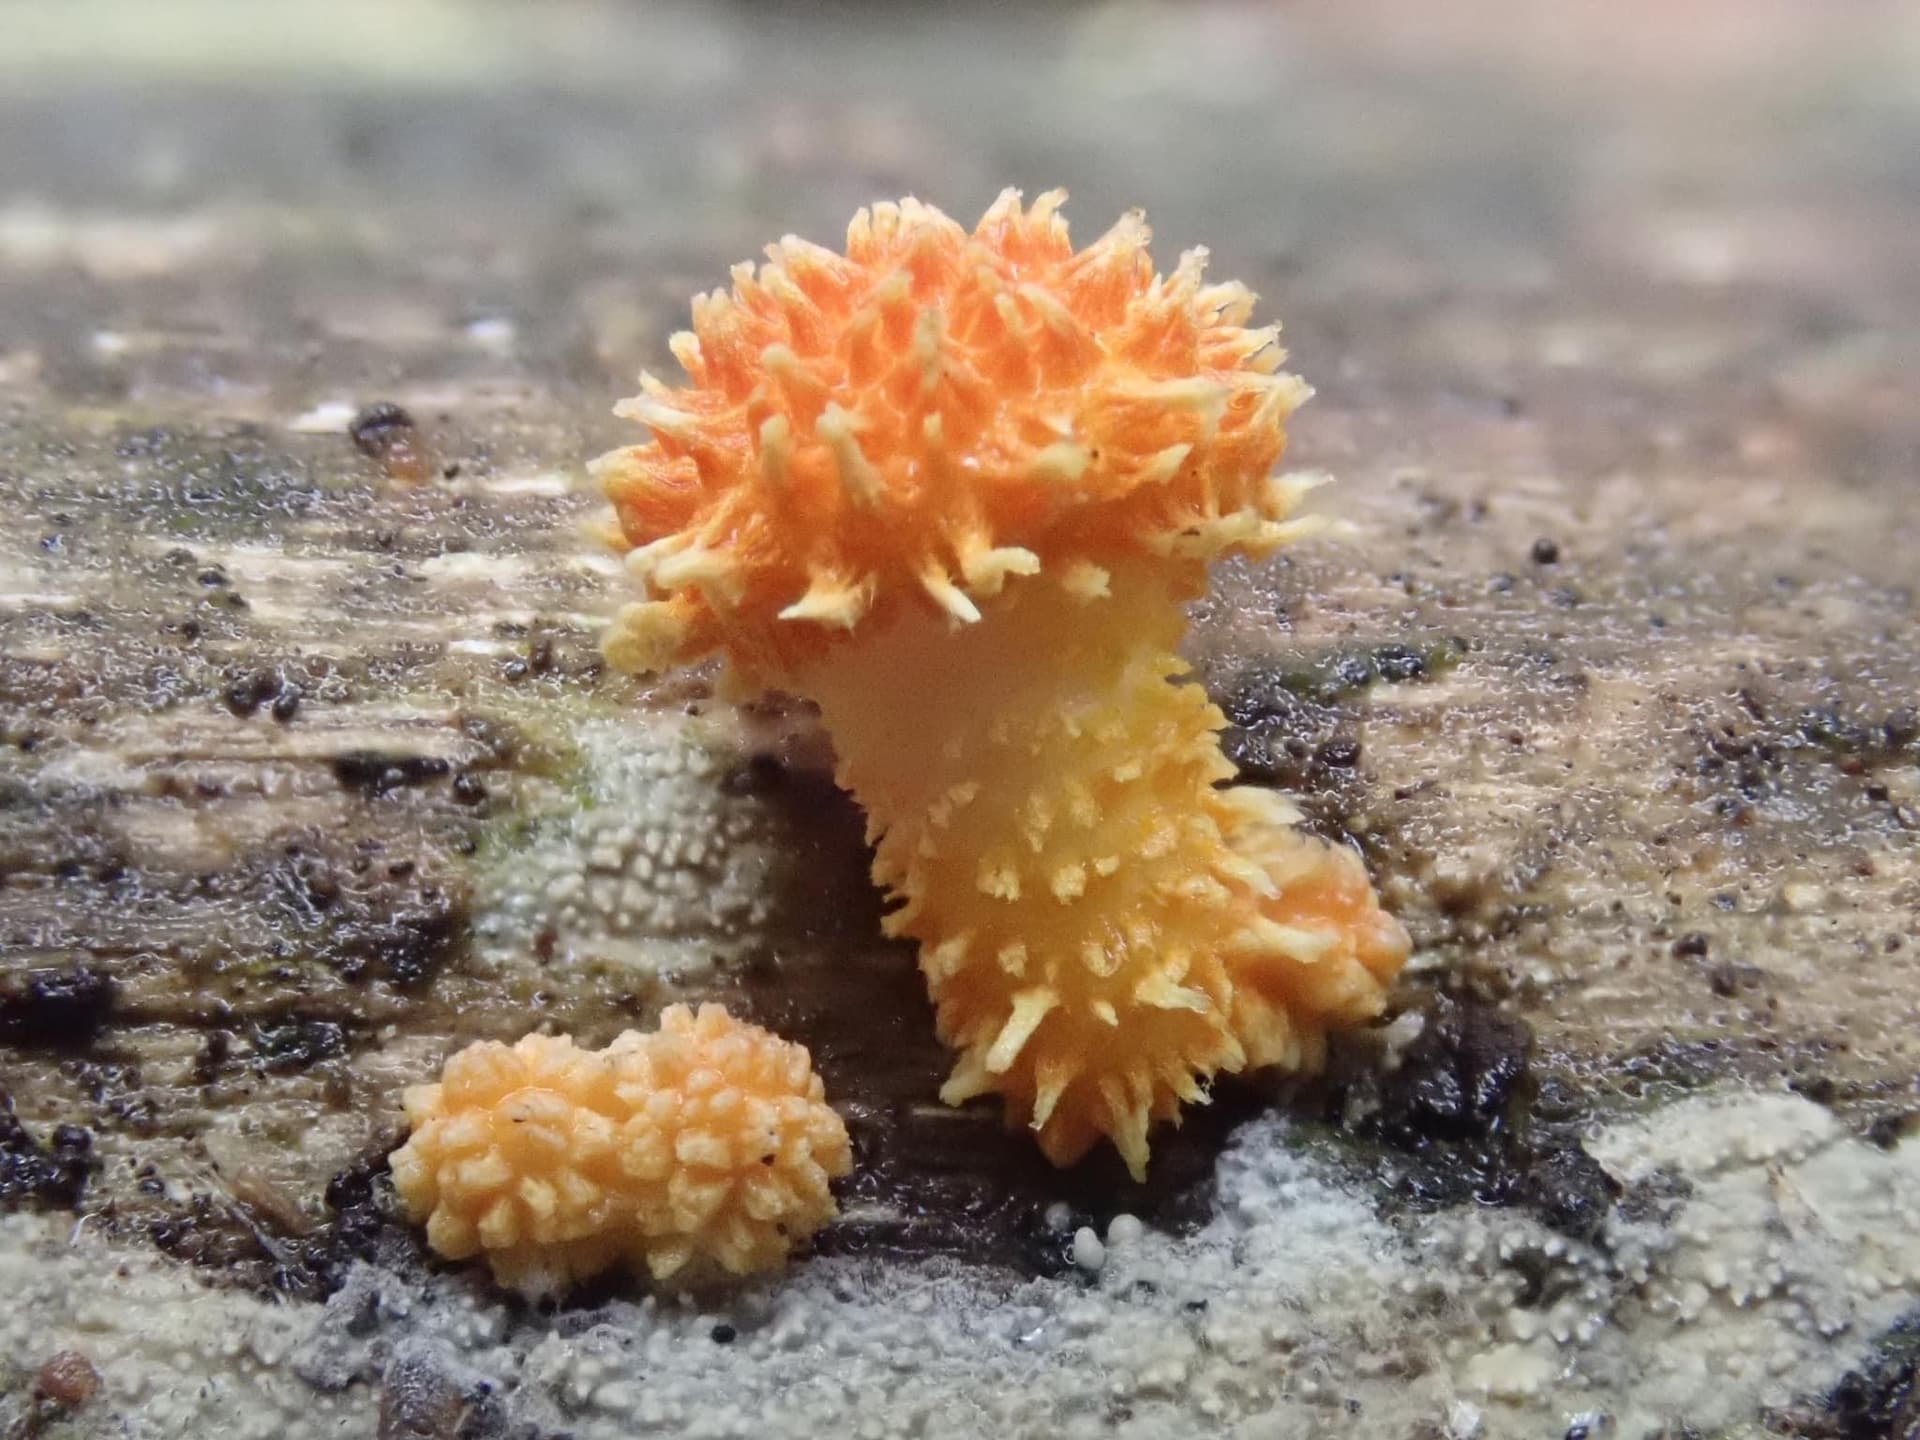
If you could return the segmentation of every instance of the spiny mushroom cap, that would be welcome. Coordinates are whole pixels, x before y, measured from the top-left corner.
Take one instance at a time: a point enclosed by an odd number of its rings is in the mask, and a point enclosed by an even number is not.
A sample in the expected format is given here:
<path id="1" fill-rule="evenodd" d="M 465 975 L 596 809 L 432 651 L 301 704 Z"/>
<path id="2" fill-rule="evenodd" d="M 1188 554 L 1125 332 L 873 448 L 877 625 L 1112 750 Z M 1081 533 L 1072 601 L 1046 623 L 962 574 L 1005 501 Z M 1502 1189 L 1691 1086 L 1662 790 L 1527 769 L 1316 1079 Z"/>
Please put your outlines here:
<path id="1" fill-rule="evenodd" d="M 570 1038 L 529 1035 L 513 1045 L 478 1042 L 448 1060 L 440 1083 L 409 1088 L 403 1101 L 414 1132 L 390 1160 L 395 1186 L 413 1218 L 426 1221 L 429 1244 L 450 1259 L 485 1253 L 501 1282 L 529 1294 L 550 1293 L 622 1260 L 647 1267 L 661 1280 L 706 1261 L 735 1274 L 772 1267 L 836 1212 L 828 1182 L 851 1168 L 850 1141 L 803 1049 L 705 1004 L 696 1015 L 685 1006 L 668 1007 L 655 1034 L 626 1031 L 603 1051 L 581 1050 Z"/>
<path id="2" fill-rule="evenodd" d="M 1025 209 L 1009 189 L 969 233 L 936 209 L 909 199 L 856 213 L 842 255 L 791 236 L 768 248 L 768 264 L 735 267 L 732 290 L 695 298 L 692 329 L 671 341 L 690 383 L 674 389 L 649 376 L 618 412 L 648 425 L 651 441 L 602 456 L 595 469 L 614 505 L 629 569 L 657 598 L 627 607 L 607 637 L 608 656 L 620 669 L 660 669 L 717 648 L 751 671 L 785 672 L 853 631 L 914 605 L 969 623 L 1009 578 L 1049 569 L 1097 590 L 1104 565 L 1136 553 L 1163 556 L 1200 576 L 1205 560 L 1231 547 L 1263 554 L 1303 526 L 1284 522 L 1303 485 L 1270 476 L 1284 446 L 1284 421 L 1308 389 L 1278 369 L 1277 327 L 1248 328 L 1254 297 L 1243 285 L 1203 283 L 1204 250 L 1189 250 L 1170 276 L 1154 273 L 1143 217 L 1131 212 L 1086 250 L 1074 251 L 1055 190 Z"/>

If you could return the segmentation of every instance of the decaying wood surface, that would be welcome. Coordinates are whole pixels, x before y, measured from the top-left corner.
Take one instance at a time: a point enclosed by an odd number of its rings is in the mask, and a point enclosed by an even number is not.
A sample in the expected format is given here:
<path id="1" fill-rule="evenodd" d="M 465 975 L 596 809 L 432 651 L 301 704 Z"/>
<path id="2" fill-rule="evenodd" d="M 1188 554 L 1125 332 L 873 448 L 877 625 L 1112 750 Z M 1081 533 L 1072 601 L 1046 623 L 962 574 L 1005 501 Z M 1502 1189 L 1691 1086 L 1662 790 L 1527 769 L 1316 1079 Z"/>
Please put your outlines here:
<path id="1" fill-rule="evenodd" d="M 813 1045 L 861 1140 L 863 1168 L 834 1244 L 950 1248 L 1027 1265 L 1030 1212 L 1054 1197 L 1174 1216 L 1203 1188 L 1212 1145 L 1261 1095 L 1231 1097 L 1160 1148 L 1152 1194 L 1121 1191 L 1112 1166 L 1055 1178 L 983 1110 L 953 1116 L 931 1101 L 942 1066 L 909 954 L 878 942 L 858 829 L 803 714 L 721 706 L 696 676 L 649 687 L 601 672 L 593 636 L 618 580 L 586 535 L 582 461 L 626 435 L 606 410 L 664 350 L 689 295 L 784 229 L 831 241 L 856 203 L 910 191 L 968 217 L 1003 184 L 1070 185 L 1080 235 L 1145 204 L 1167 261 L 1194 242 L 1261 291 L 1319 397 L 1300 416 L 1290 463 L 1339 476 L 1325 502 L 1356 534 L 1222 575 L 1193 644 L 1247 774 L 1305 794 L 1315 824 L 1360 846 L 1420 945 L 1403 1004 L 1460 996 L 1532 1027 L 1536 1084 L 1583 1100 L 1655 1098 L 1723 1076 L 1784 1077 L 1863 1127 L 1898 1125 L 1920 1076 L 1920 505 L 1920 109 L 1914 33 L 1879 13 L 1783 4 L 1739 15 L 1740 46 L 1709 46 L 1679 18 L 1547 35 L 1471 9 L 1444 32 L 1206 6 L 917 19 L 860 10 L 809 22 L 744 5 L 550 28 L 539 12 L 435 11 L 437 31 L 348 44 L 315 20 L 273 48 L 246 27 L 182 48 L 155 22 L 37 19 L 0 65 L 0 1073 L 24 1132 L 6 1136 L 5 1200 L 76 1204 L 89 1223 L 258 1284 L 324 1291 L 349 1219 L 398 1127 L 397 1093 L 463 1040 L 547 1024 L 600 1040 L 678 995 L 722 994 Z M 630 900 L 555 897 L 565 872 L 619 876 L 637 831 L 737 838 L 756 858 L 675 854 Z M 692 770 L 605 777 L 647 746 L 700 757 Z"/>

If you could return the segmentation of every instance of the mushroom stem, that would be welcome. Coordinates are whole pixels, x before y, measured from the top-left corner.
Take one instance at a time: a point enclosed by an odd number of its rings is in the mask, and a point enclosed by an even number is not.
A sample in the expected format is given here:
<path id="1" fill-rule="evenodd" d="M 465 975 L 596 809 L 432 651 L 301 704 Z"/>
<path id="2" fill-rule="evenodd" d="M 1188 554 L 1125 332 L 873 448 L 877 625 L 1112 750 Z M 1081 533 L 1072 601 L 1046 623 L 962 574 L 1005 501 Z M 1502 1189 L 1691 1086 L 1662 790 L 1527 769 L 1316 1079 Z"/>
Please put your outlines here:
<path id="1" fill-rule="evenodd" d="M 1272 793 L 1221 787 L 1235 772 L 1217 745 L 1224 719 L 1175 654 L 1203 568 L 1132 560 L 1114 567 L 1102 588 L 1042 576 L 1010 582 L 971 625 L 920 612 L 806 665 L 789 683 L 818 702 L 840 757 L 839 779 L 865 807 L 876 848 L 873 877 L 899 903 L 887 929 L 918 942 L 942 1037 L 960 1056 L 943 1094 L 954 1103 L 988 1092 L 1004 1097 L 1009 1124 L 1030 1126 L 1054 1163 L 1069 1164 L 1106 1135 L 1137 1178 L 1145 1173 L 1148 1129 L 1203 1094 L 1214 1074 L 1267 1065 L 1312 1069 L 1323 1056 L 1325 1030 L 1374 1017 L 1408 949 L 1404 930 L 1379 908 L 1357 857 L 1295 830 L 1293 809 Z"/>

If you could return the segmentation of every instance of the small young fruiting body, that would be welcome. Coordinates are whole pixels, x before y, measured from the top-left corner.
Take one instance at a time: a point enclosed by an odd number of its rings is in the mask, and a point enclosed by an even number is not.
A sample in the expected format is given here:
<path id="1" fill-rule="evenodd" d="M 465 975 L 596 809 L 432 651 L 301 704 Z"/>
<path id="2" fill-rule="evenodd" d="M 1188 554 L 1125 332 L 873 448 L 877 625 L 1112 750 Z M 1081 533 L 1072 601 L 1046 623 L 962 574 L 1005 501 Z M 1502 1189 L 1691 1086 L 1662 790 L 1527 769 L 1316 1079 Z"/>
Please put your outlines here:
<path id="1" fill-rule="evenodd" d="M 1317 526 L 1291 513 L 1308 483 L 1272 474 L 1304 384 L 1282 372 L 1274 327 L 1249 328 L 1254 297 L 1241 285 L 1204 283 L 1202 250 L 1158 276 L 1137 214 L 1076 253 L 1053 192 L 1026 208 L 1007 191 L 971 232 L 912 199 L 855 215 L 844 256 L 790 237 L 693 306 L 694 328 L 671 342 L 690 383 L 673 389 L 648 376 L 620 412 L 648 425 L 653 438 L 597 461 L 630 572 L 651 597 L 622 610 L 604 644 L 616 667 L 653 671 L 718 652 L 741 686 L 781 688 L 817 700 L 839 756 L 839 778 L 867 811 L 877 880 L 899 903 L 886 928 L 917 941 L 943 1039 L 960 1054 L 943 1094 L 952 1103 L 993 1092 L 1060 1165 L 1110 1137 L 1136 1176 L 1145 1173 L 1150 1126 L 1175 1117 L 1221 1071 L 1318 1065 L 1327 1030 L 1373 1018 L 1409 949 L 1404 930 L 1380 909 L 1357 856 L 1300 833 L 1293 808 L 1274 794 L 1235 786 L 1216 739 L 1224 721 L 1175 653 L 1212 559 L 1231 551 L 1260 556 Z"/>
<path id="2" fill-rule="evenodd" d="M 732 1018 L 718 1005 L 668 1007 L 656 1033 L 624 1032 L 602 1051 L 581 1050 L 566 1036 L 529 1035 L 513 1045 L 477 1042 L 448 1059 L 441 1082 L 409 1088 L 404 1100 L 413 1133 L 389 1161 L 396 1190 L 436 1251 L 453 1260 L 485 1254 L 499 1283 L 528 1295 L 549 1294 L 622 1262 L 664 1281 L 714 1268 L 737 1274 L 772 1268 L 837 1212 L 828 1184 L 851 1168 L 849 1139 L 802 1047 Z"/>

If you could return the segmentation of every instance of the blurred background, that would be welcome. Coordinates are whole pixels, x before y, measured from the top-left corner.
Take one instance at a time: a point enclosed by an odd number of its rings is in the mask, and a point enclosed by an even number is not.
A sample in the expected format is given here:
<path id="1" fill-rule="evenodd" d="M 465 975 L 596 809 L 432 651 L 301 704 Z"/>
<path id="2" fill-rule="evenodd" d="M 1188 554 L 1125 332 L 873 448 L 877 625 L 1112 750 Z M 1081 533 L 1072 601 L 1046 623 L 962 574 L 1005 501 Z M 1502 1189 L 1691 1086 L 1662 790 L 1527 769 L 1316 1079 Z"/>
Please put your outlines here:
<path id="1" fill-rule="evenodd" d="M 1788 0 L 1558 5 L 1109 0 L 1098 4 L 511 4 L 416 0 L 268 6 L 230 0 L 0 4 L 0 374 L 106 398 L 205 402 L 242 417 L 303 405 L 330 382 L 583 381 L 597 393 L 661 356 L 687 296 L 785 230 L 832 242 L 857 204 L 911 192 L 968 220 L 1003 186 L 1067 187 L 1083 239 L 1131 205 L 1147 208 L 1165 256 L 1204 240 L 1220 274 L 1248 276 L 1286 316 L 1301 364 L 1356 399 L 1442 383 L 1464 405 L 1499 402 L 1538 361 L 1564 372 L 1607 359 L 1654 381 L 1713 352 L 1738 371 L 1779 325 L 1856 338 L 1845 363 L 1907 361 L 1920 281 L 1920 8 Z M 1554 320 L 1521 339 L 1507 320 L 1545 307 Z"/>

